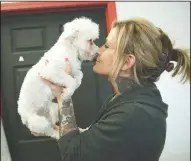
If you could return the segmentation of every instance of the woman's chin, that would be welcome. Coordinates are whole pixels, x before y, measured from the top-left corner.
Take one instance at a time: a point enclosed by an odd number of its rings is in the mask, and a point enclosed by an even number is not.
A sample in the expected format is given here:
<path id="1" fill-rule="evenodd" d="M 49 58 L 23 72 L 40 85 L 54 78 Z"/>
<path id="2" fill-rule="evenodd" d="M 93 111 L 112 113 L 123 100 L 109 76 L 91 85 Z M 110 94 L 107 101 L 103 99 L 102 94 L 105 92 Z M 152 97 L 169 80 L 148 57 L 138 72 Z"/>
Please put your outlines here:
<path id="1" fill-rule="evenodd" d="M 96 74 L 97 72 L 96 63 L 95 65 L 94 63 L 93 70 Z"/>
<path id="2" fill-rule="evenodd" d="M 102 72 L 101 72 L 99 67 L 95 64 L 93 67 L 93 71 L 98 74 L 102 74 Z"/>
<path id="3" fill-rule="evenodd" d="M 104 72 L 103 68 L 98 67 L 100 66 L 94 65 L 93 67 L 93 71 L 98 74 L 103 75 L 108 75 Z"/>

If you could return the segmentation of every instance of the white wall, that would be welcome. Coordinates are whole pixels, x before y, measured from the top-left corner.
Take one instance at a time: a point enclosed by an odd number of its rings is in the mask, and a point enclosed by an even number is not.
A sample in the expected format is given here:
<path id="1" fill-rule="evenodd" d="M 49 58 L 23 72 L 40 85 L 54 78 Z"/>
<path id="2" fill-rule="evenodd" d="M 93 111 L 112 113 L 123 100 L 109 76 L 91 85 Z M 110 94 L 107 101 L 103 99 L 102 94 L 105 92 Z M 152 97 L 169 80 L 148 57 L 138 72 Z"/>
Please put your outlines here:
<path id="1" fill-rule="evenodd" d="M 169 73 L 165 72 L 157 84 L 160 90 L 162 95 L 165 102 L 169 104 L 169 108 L 168 111 L 169 115 L 167 119 L 167 137 L 165 147 L 161 157 L 160 161 L 190 161 L 190 83 L 183 85 L 179 83 L 179 77 L 172 79 Z M 190 48 L 190 2 L 116 2 L 117 11 L 117 15 L 119 20 L 140 16 L 146 18 L 165 31 L 174 42 L 175 39 L 175 47 L 185 47 Z"/>
<path id="2" fill-rule="evenodd" d="M 5 135 L 4 127 L 2 121 L 1 122 L 1 161 L 12 161 L 10 154 L 9 147 L 8 146 L 7 139 Z"/>

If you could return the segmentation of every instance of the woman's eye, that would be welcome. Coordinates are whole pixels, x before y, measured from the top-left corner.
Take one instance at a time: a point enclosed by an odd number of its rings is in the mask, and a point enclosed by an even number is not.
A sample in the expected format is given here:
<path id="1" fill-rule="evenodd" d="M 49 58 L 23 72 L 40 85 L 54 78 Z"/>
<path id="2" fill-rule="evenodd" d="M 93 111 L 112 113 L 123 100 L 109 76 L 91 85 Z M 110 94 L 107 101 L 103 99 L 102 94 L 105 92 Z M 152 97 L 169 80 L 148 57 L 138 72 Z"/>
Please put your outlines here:
<path id="1" fill-rule="evenodd" d="M 109 48 L 108 45 L 105 44 L 104 46 L 105 48 Z"/>

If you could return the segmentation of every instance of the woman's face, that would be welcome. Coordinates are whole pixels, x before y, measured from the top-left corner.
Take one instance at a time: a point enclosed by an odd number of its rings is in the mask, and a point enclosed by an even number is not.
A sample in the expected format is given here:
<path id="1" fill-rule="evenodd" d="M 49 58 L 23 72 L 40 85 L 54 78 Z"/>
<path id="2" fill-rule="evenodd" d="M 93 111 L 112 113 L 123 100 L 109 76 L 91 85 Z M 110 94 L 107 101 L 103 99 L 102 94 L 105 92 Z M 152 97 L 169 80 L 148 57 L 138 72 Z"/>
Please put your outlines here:
<path id="1" fill-rule="evenodd" d="M 115 28 L 112 28 L 110 32 L 107 38 L 106 37 L 106 42 L 103 46 L 98 49 L 98 55 L 99 55 L 97 59 L 96 63 L 93 68 L 94 72 L 99 73 L 97 74 L 109 75 L 110 71 L 111 73 L 112 67 L 113 57 L 115 53 L 116 42 L 117 38 L 117 33 Z"/>

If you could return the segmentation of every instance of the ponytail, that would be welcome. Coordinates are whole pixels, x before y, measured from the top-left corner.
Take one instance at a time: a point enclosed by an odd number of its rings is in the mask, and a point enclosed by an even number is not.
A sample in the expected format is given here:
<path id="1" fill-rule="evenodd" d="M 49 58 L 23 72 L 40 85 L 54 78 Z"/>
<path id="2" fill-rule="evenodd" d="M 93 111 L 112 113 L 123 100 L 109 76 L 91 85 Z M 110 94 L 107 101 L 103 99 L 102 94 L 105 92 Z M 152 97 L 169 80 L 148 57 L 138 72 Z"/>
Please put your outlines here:
<path id="1" fill-rule="evenodd" d="M 182 76 L 181 82 L 185 83 L 186 81 L 190 81 L 190 58 L 188 50 L 184 49 L 173 49 L 171 55 L 171 60 L 177 62 L 177 64 L 173 71 L 172 77 L 176 77 L 174 76 L 181 74 L 179 75 L 183 75 Z"/>

